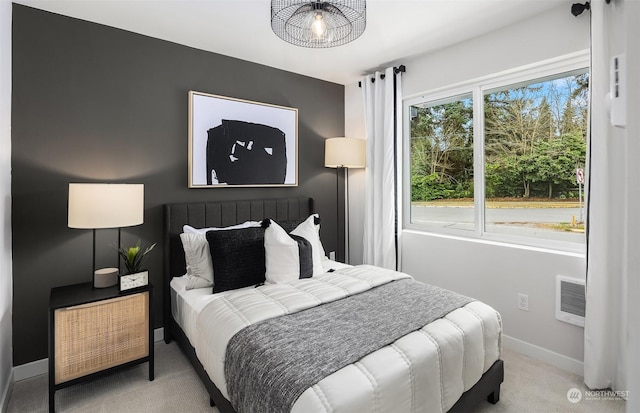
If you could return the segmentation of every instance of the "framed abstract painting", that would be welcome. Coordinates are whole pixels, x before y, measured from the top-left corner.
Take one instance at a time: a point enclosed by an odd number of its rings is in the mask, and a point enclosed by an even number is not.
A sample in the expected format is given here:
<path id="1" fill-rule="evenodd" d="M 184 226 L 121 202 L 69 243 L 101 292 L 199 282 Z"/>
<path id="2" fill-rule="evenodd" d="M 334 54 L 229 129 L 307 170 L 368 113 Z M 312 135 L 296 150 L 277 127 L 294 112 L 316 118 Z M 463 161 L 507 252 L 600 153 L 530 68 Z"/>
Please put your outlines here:
<path id="1" fill-rule="evenodd" d="M 189 97 L 189 188 L 245 187 L 298 186 L 298 138 L 298 109 L 191 91 Z"/>

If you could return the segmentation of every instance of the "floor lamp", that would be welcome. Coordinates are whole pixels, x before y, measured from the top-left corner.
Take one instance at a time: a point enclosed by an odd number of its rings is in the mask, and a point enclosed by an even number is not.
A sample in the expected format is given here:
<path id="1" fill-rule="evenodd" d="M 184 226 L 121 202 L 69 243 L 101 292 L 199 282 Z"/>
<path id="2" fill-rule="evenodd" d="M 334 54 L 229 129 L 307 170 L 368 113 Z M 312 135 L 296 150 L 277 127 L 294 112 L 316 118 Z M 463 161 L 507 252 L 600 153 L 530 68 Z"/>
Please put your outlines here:
<path id="1" fill-rule="evenodd" d="M 96 270 L 96 229 L 118 228 L 118 248 L 121 243 L 121 228 L 143 224 L 144 206 L 144 184 L 75 183 L 69 183 L 68 213 L 68 228 L 93 229 L 93 257 L 92 262 L 94 287 L 99 288 L 109 287 L 116 284 L 119 268 L 108 268 Z"/>
<path id="2" fill-rule="evenodd" d="M 353 168 L 365 168 L 366 141 L 362 139 L 339 137 L 337 138 L 330 138 L 325 140 L 325 167 L 336 168 L 336 206 L 337 212 L 336 219 L 339 215 L 339 169 L 345 169 L 345 189 L 346 193 L 345 198 L 345 231 L 346 239 L 345 246 L 348 251 L 349 233 L 349 202 L 348 169 Z M 346 263 L 350 261 L 349 253 L 347 252 Z"/>

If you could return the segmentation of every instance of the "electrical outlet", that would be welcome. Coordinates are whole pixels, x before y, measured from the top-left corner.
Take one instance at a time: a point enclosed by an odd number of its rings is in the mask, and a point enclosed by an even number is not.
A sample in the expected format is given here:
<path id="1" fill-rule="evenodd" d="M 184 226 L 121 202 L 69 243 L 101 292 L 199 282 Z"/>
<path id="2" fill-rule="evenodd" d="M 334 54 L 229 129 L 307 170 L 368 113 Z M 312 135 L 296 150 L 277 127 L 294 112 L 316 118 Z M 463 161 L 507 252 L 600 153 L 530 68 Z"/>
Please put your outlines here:
<path id="1" fill-rule="evenodd" d="M 334 260 L 335 262 L 336 256 L 336 252 L 334 251 L 330 251 L 329 254 L 329 258 L 330 260 Z"/>
<path id="2" fill-rule="evenodd" d="M 518 308 L 525 311 L 529 311 L 528 300 L 528 295 L 520 293 L 518 293 Z"/>

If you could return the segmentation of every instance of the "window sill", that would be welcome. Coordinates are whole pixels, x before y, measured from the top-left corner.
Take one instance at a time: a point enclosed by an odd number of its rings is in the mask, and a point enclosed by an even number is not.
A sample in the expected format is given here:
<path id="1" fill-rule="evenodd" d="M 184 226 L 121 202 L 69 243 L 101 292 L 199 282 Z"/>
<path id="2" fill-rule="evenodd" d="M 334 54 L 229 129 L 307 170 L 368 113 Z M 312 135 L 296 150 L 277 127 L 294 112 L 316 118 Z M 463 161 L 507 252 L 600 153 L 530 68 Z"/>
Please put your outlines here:
<path id="1" fill-rule="evenodd" d="M 499 234 L 483 234 L 482 236 L 474 234 L 461 234 L 434 232 L 426 229 L 408 228 L 403 228 L 401 233 L 407 233 L 442 238 L 487 245 L 492 245 L 507 248 L 512 248 L 530 251 L 540 252 L 571 257 L 586 258 L 586 245 L 566 242 L 554 242 L 542 240 L 533 240 L 528 238 L 513 236 L 506 236 Z"/>

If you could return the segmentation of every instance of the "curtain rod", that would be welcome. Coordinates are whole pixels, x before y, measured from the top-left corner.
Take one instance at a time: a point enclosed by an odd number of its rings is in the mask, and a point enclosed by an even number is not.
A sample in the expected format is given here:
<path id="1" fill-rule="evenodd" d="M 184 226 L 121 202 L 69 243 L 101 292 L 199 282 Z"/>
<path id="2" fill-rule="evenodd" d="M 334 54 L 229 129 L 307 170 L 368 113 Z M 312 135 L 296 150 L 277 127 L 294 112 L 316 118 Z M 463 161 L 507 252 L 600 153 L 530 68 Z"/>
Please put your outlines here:
<path id="1" fill-rule="evenodd" d="M 392 68 L 394 69 L 394 74 L 405 73 L 406 71 L 406 67 L 405 65 L 401 65 L 397 67 Z M 385 78 L 385 74 L 383 73 L 380 74 L 380 79 L 384 80 Z M 360 87 L 362 87 L 362 83 L 360 80 L 358 83 L 359 88 Z M 372 77 L 371 80 L 373 84 L 375 81 L 375 77 Z"/>

